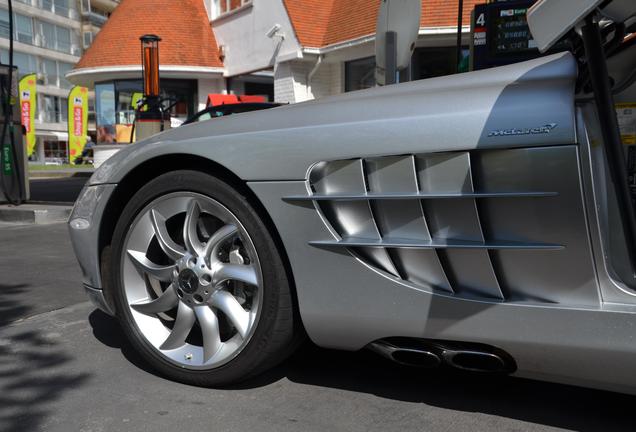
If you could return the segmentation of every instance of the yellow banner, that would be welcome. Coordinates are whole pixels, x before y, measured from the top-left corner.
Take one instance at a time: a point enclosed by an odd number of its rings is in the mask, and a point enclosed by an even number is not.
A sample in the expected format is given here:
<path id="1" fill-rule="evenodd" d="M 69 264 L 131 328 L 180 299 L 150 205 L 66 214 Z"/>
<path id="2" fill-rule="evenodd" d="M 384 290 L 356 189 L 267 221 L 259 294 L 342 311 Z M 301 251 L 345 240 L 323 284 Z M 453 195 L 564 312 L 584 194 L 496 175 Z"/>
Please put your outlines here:
<path id="1" fill-rule="evenodd" d="M 76 86 L 71 89 L 68 98 L 68 127 L 69 163 L 74 164 L 76 158 L 81 155 L 87 141 L 88 127 L 88 89 L 84 87 Z"/>
<path id="2" fill-rule="evenodd" d="M 36 103 L 37 99 L 36 92 L 36 74 L 30 74 L 23 77 L 19 82 L 20 109 L 21 113 L 21 123 L 24 127 L 26 133 L 25 138 L 27 146 L 27 150 L 29 157 L 33 153 L 36 144 L 35 121 Z"/>

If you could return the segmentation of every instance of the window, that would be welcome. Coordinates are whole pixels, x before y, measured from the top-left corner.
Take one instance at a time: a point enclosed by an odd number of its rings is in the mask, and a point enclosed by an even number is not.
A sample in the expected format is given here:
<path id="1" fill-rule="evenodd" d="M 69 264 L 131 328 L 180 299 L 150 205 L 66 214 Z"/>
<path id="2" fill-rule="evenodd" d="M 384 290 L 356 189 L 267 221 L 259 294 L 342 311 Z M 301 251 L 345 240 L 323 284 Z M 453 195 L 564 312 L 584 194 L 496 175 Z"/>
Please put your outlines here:
<path id="1" fill-rule="evenodd" d="M 115 109 L 115 90 L 113 82 L 109 83 L 95 84 L 96 123 L 97 129 L 97 143 L 111 143 L 115 141 L 115 120 L 116 116 Z"/>
<path id="2" fill-rule="evenodd" d="M 42 104 L 37 105 L 40 110 L 39 116 L 42 121 L 48 123 L 55 123 L 60 122 L 60 102 L 58 97 L 49 95 L 42 95 Z"/>
<path id="3" fill-rule="evenodd" d="M 70 29 L 57 26 L 56 27 L 57 50 L 68 53 L 71 53 L 71 33 Z"/>
<path id="4" fill-rule="evenodd" d="M 134 123 L 134 114 L 133 97 L 135 93 L 139 94 L 143 93 L 142 82 L 137 80 L 123 80 L 115 82 L 116 92 L 116 123 L 125 125 Z"/>
<path id="5" fill-rule="evenodd" d="M 42 75 L 43 79 L 40 84 L 45 84 L 53 86 L 58 86 L 58 78 L 57 65 L 56 61 L 48 59 L 40 59 L 40 72 Z"/>
<path id="6" fill-rule="evenodd" d="M 45 160 L 52 160 L 62 162 L 67 160 L 67 143 L 62 141 L 54 141 L 44 140 L 43 145 Z"/>
<path id="7" fill-rule="evenodd" d="M 25 43 L 33 44 L 33 22 L 31 18 L 20 14 L 14 13 L 14 40 Z M 8 11 L 4 9 L 0 9 L 0 37 L 9 38 L 9 18 Z"/>
<path id="8" fill-rule="evenodd" d="M 42 104 L 38 104 L 39 117 L 43 122 L 50 123 L 66 122 L 68 118 L 68 99 L 49 95 L 42 95 Z"/>
<path id="9" fill-rule="evenodd" d="M 52 0 L 40 0 L 40 8 L 47 11 L 52 12 L 54 11 L 54 5 Z"/>
<path id="10" fill-rule="evenodd" d="M 369 57 L 361 59 L 345 62 L 345 92 L 359 90 L 369 88 L 375 86 L 375 57 Z"/>
<path id="11" fill-rule="evenodd" d="M 36 57 L 22 52 L 14 51 L 14 57 L 13 61 L 18 70 L 19 79 L 28 74 L 37 72 L 37 59 Z M 0 63 L 8 64 L 9 62 L 8 50 L 2 49 L 0 52 Z"/>
<path id="12" fill-rule="evenodd" d="M 25 53 L 14 51 L 13 61 L 15 66 L 17 66 L 18 70 L 18 76 L 21 78 L 28 74 L 37 72 L 37 61 L 36 57 Z M 3 50 L 2 55 L 2 61 L 8 63 L 8 53 Z"/>
<path id="13" fill-rule="evenodd" d="M 456 46 L 448 47 L 422 48 L 417 48 L 413 54 L 411 68 L 413 80 L 417 80 L 447 75 L 455 73 L 457 67 L 456 63 L 457 59 Z M 465 49 L 462 54 L 468 54 Z"/>
<path id="14" fill-rule="evenodd" d="M 68 99 L 66 98 L 59 98 L 60 106 L 60 121 L 63 122 L 67 122 L 68 120 Z"/>
<path id="15" fill-rule="evenodd" d="M 15 22 L 16 40 L 24 43 L 33 44 L 33 27 L 32 18 L 28 17 L 18 14 L 16 14 L 15 18 Z"/>
<path id="16" fill-rule="evenodd" d="M 62 62 L 58 62 L 59 83 L 59 87 L 69 89 L 74 86 L 73 85 L 72 83 L 68 81 L 65 77 L 66 74 L 72 70 L 73 66 L 73 64 L 66 63 Z"/>
<path id="17" fill-rule="evenodd" d="M 40 24 L 42 39 L 41 45 L 46 48 L 52 49 L 56 49 L 55 25 L 47 22 L 41 22 Z"/>
<path id="18" fill-rule="evenodd" d="M 89 31 L 87 32 L 83 32 L 83 46 L 86 50 L 92 44 L 94 37 L 93 33 Z"/>
<path id="19" fill-rule="evenodd" d="M 54 12 L 60 16 L 69 17 L 69 12 L 71 8 L 70 7 L 69 0 L 53 0 L 54 6 Z"/>
<path id="20" fill-rule="evenodd" d="M 235 10 L 247 4 L 251 3 L 252 0 L 212 0 L 212 19 L 217 18 L 225 14 Z"/>
<path id="21" fill-rule="evenodd" d="M 72 49 L 71 30 L 67 28 L 59 26 L 46 22 L 39 22 L 42 39 L 41 46 L 51 49 L 67 53 L 73 54 Z"/>
<path id="22" fill-rule="evenodd" d="M 40 0 L 40 8 L 46 11 L 54 13 L 60 16 L 67 17 L 72 17 L 70 11 L 74 9 L 74 0 Z"/>
<path id="23" fill-rule="evenodd" d="M 9 16 L 8 11 L 4 9 L 0 9 L 0 37 L 7 38 L 9 38 L 10 31 L 9 30 Z"/>

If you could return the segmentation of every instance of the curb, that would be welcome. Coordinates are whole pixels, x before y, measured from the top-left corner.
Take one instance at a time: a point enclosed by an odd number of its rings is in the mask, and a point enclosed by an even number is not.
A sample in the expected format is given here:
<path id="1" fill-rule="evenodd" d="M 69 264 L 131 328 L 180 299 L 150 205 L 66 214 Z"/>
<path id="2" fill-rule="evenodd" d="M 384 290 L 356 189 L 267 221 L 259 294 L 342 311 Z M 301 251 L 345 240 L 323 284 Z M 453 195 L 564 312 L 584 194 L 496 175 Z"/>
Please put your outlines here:
<path id="1" fill-rule="evenodd" d="M 48 224 L 53 223 L 66 222 L 71 214 L 72 206 L 53 206 L 31 205 L 26 205 L 17 207 L 0 205 L 0 222 L 31 224 Z"/>

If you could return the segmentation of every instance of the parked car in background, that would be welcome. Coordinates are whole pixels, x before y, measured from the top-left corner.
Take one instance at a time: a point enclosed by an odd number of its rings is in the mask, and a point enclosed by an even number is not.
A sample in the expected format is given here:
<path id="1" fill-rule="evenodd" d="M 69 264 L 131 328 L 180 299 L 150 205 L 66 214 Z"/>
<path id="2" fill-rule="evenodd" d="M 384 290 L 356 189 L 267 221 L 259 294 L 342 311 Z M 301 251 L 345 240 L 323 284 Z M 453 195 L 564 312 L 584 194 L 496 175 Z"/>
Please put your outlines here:
<path id="1" fill-rule="evenodd" d="M 283 104 L 278 103 L 268 102 L 245 102 L 241 103 L 226 104 L 215 106 L 209 106 L 195 114 L 184 122 L 183 125 L 198 122 L 229 115 L 247 112 L 262 110 L 277 107 Z"/>

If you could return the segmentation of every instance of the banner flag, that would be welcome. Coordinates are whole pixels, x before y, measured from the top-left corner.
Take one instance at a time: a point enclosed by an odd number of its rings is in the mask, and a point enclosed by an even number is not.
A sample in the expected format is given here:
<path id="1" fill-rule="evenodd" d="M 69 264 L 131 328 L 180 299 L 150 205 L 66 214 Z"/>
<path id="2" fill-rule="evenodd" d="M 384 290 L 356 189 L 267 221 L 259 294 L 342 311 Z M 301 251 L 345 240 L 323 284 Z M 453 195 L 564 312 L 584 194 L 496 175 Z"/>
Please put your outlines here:
<path id="1" fill-rule="evenodd" d="M 37 99 L 36 90 L 36 74 L 28 74 L 19 81 L 19 93 L 21 117 L 21 123 L 24 127 L 26 133 L 25 137 L 27 146 L 27 155 L 32 155 L 36 145 L 35 121 L 36 103 Z"/>
<path id="2" fill-rule="evenodd" d="M 74 164 L 75 159 L 81 155 L 87 142 L 88 128 L 88 90 L 86 87 L 76 86 L 71 89 L 68 98 L 68 127 L 69 163 Z"/>

